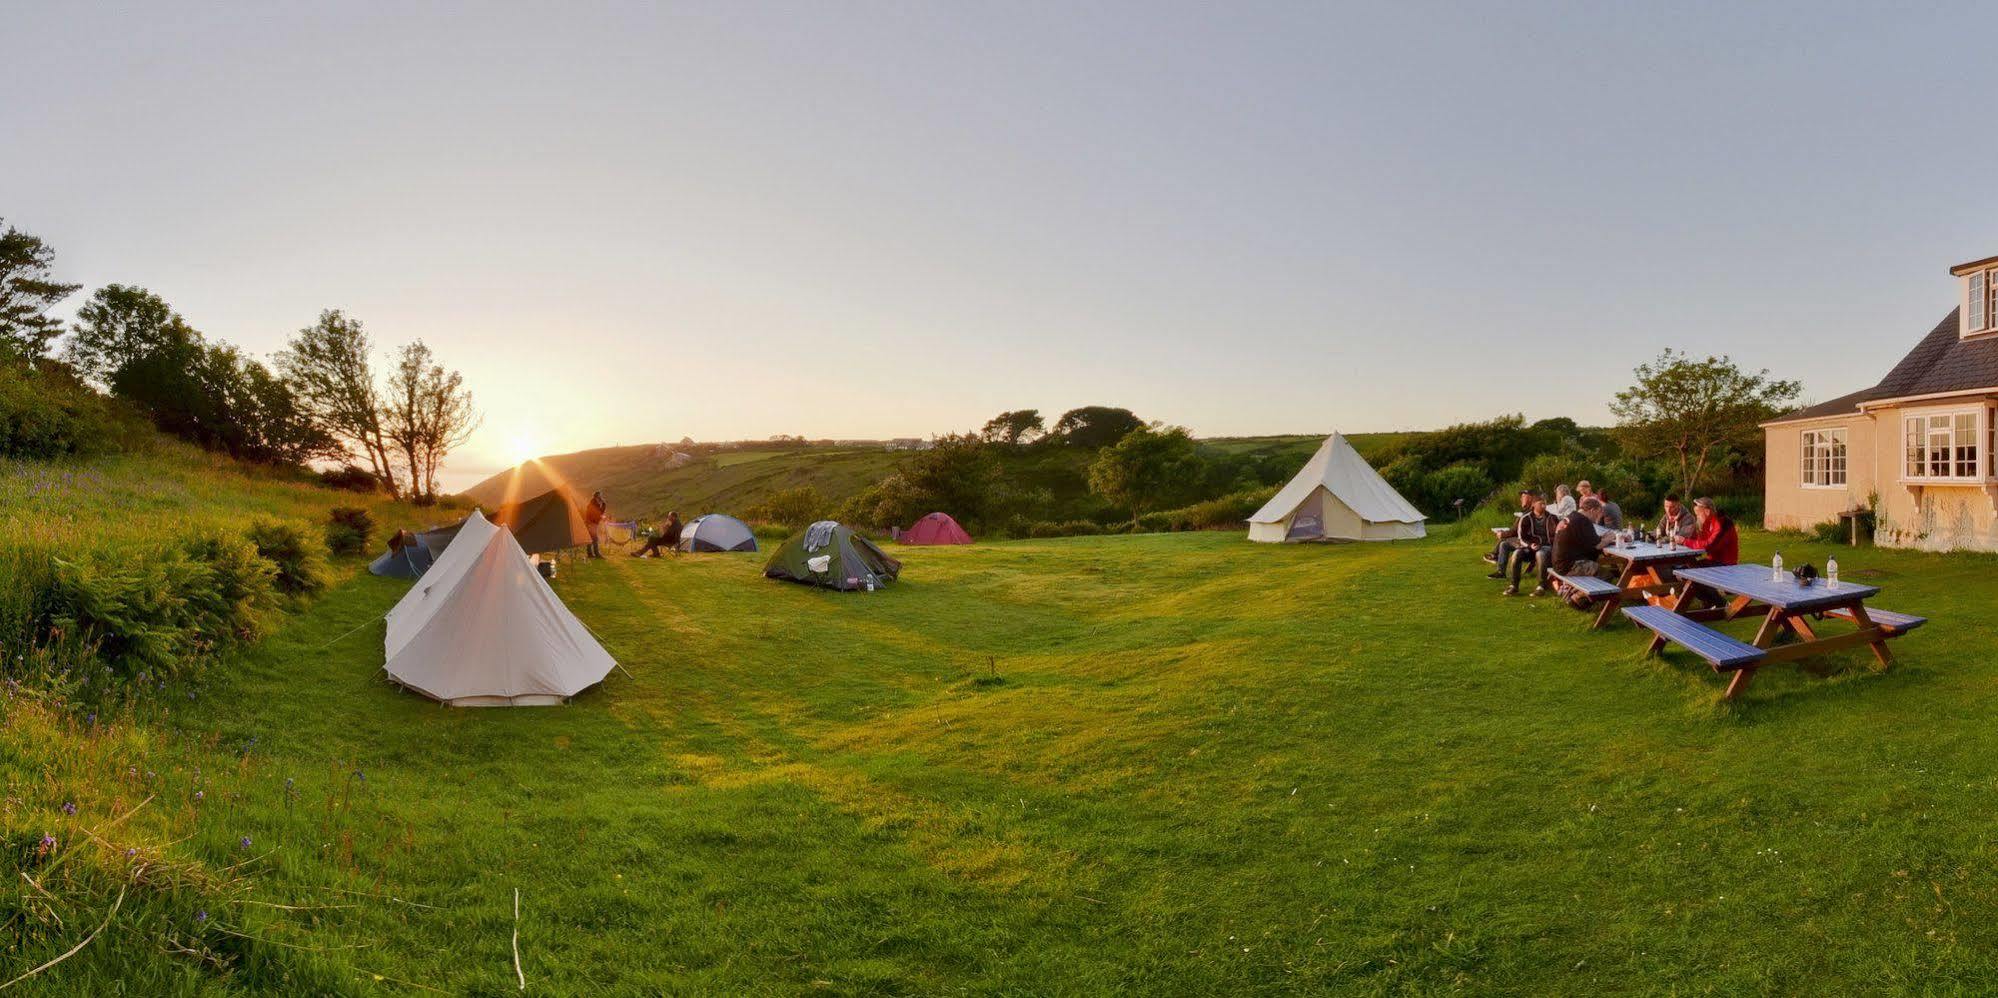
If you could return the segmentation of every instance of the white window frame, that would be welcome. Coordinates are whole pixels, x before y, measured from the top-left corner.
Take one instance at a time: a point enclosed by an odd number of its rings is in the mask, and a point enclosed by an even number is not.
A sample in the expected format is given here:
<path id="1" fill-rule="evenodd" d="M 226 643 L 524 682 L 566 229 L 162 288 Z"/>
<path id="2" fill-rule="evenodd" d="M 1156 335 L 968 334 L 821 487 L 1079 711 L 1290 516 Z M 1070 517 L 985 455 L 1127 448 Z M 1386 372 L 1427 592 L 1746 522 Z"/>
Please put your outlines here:
<path id="1" fill-rule="evenodd" d="M 1800 480 L 1805 488 L 1842 490 L 1847 487 L 1848 469 L 1847 430 L 1843 426 L 1801 430 L 1800 435 Z"/>
<path id="2" fill-rule="evenodd" d="M 1998 332 L 1998 266 L 1970 271 L 1965 276 L 1965 296 L 1966 306 L 1963 323 L 1965 336 Z"/>
<path id="3" fill-rule="evenodd" d="M 1990 409 L 1980 406 L 1904 411 L 1902 415 L 1902 481 L 1912 483 L 1982 483 L 1990 479 L 1992 430 Z"/>

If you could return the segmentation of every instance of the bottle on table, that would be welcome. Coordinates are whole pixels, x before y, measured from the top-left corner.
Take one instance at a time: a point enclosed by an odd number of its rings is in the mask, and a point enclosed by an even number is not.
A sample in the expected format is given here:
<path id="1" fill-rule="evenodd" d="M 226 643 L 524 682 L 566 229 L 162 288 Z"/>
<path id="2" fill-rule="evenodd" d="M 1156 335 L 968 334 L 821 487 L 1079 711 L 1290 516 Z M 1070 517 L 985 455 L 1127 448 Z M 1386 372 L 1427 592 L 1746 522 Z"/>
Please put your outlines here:
<path id="1" fill-rule="evenodd" d="M 1772 581 L 1781 581 L 1783 572 L 1784 562 L 1779 550 L 1774 556 L 1772 560 Z"/>
<path id="2" fill-rule="evenodd" d="M 1838 563 L 1835 557 L 1827 561 L 1827 580 L 1828 588 L 1833 589 L 1837 589 L 1839 585 L 1839 576 Z"/>

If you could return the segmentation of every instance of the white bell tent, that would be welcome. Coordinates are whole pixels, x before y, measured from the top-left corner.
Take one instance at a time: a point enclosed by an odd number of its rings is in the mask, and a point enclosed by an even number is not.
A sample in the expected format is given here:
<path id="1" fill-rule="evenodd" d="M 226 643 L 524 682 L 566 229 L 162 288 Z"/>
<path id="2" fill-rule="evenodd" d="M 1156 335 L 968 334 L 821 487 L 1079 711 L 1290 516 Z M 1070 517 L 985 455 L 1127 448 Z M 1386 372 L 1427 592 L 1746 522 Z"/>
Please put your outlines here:
<path id="1" fill-rule="evenodd" d="M 386 671 L 392 681 L 451 706 L 520 706 L 557 704 L 601 681 L 617 664 L 543 580 L 511 532 L 493 524 L 476 511 L 467 518 L 457 536 L 387 616 Z"/>
<path id="2" fill-rule="evenodd" d="M 1290 542 L 1332 540 L 1389 540 L 1425 537 L 1424 516 L 1378 474 L 1340 433 L 1330 435 L 1295 477 L 1249 520 L 1249 540 L 1261 542 Z"/>

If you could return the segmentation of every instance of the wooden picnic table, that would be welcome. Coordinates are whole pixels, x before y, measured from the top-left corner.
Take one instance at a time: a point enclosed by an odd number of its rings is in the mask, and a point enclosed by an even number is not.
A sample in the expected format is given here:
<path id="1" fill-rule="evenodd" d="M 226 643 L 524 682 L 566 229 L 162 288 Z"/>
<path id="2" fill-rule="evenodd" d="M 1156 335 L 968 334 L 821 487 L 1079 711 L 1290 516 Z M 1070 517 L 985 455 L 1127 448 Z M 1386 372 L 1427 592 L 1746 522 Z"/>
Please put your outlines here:
<path id="1" fill-rule="evenodd" d="M 1923 624 L 1923 618 L 1878 610 L 1869 613 L 1864 602 L 1880 593 L 1880 587 L 1846 581 L 1834 586 L 1822 579 L 1806 586 L 1786 572 L 1777 577 L 1768 566 L 1738 565 L 1676 568 L 1675 577 L 1684 584 L 1676 596 L 1660 604 L 1669 607 L 1676 616 L 1693 620 L 1729 620 L 1760 615 L 1764 620 L 1750 648 L 1740 649 L 1728 666 L 1736 671 L 1724 696 L 1731 700 L 1747 687 L 1755 671 L 1763 665 L 1806 658 L 1861 645 L 1869 646 L 1884 669 L 1893 662 L 1885 641 Z M 1856 624 L 1856 631 L 1827 637 L 1818 636 L 1811 619 L 1840 618 Z M 1655 653 L 1668 641 L 1668 635 L 1655 628 L 1649 651 Z M 1709 632 L 1720 641 L 1738 643 L 1718 632 Z M 1777 646 L 1786 635 L 1797 641 Z"/>
<path id="2" fill-rule="evenodd" d="M 1677 545 L 1671 547 L 1645 542 L 1633 542 L 1629 544 L 1607 546 L 1601 549 L 1601 556 L 1621 561 L 1625 564 L 1616 584 L 1617 592 L 1604 598 L 1599 594 L 1591 594 L 1601 599 L 1601 608 L 1591 629 L 1598 629 L 1607 625 L 1625 602 L 1635 600 L 1650 602 L 1667 593 L 1671 586 L 1663 574 L 1665 570 L 1677 571 L 1702 559 L 1704 551 Z"/>

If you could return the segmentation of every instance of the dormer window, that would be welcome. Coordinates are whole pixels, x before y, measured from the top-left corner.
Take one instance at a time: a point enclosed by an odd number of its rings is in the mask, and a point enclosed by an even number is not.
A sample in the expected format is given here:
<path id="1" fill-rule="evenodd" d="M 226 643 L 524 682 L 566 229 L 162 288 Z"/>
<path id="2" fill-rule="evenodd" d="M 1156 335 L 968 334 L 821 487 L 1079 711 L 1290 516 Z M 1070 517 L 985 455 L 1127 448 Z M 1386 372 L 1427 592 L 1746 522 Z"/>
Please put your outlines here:
<path id="1" fill-rule="evenodd" d="M 1989 259 L 1953 268 L 1952 273 L 1964 279 L 1964 293 L 1961 335 L 1965 337 L 1998 332 L 1998 259 Z"/>

